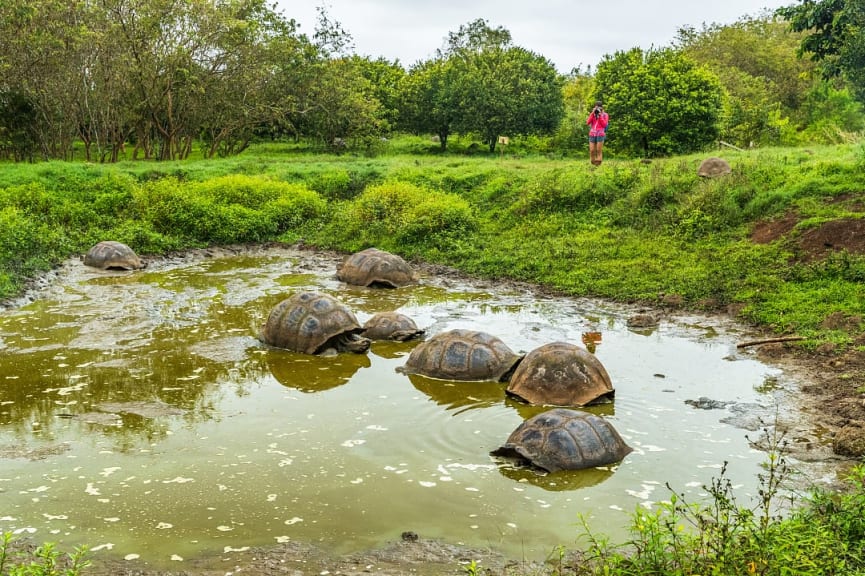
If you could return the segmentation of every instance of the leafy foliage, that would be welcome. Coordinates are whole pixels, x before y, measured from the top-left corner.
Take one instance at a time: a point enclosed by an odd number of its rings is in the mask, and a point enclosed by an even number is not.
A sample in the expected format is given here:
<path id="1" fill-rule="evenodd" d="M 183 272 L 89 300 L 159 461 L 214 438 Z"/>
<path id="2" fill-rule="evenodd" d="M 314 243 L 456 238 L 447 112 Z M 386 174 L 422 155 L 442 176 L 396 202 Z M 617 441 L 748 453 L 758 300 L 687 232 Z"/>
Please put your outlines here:
<path id="1" fill-rule="evenodd" d="M 358 197 L 343 207 L 335 229 L 329 230 L 341 241 L 355 248 L 374 245 L 386 248 L 398 246 L 407 251 L 423 246 L 443 249 L 460 241 L 477 229 L 478 222 L 469 203 L 453 194 L 439 192 L 402 182 L 387 182 L 382 184 L 369 187 Z"/>
<path id="2" fill-rule="evenodd" d="M 626 52 L 618 52 L 613 56 L 608 56 L 598 65 L 595 88 L 597 99 L 603 100 L 611 119 L 608 137 L 610 147 L 631 154 L 653 157 L 688 153 L 701 150 L 718 138 L 722 95 L 720 83 L 715 75 L 678 52 L 668 49 L 645 52 L 636 48 Z"/>
<path id="3" fill-rule="evenodd" d="M 778 9 L 777 13 L 790 22 L 794 31 L 806 33 L 801 43 L 800 50 L 802 54 L 809 54 L 813 60 L 819 62 L 824 76 L 828 78 L 846 78 L 856 90 L 859 100 L 865 104 L 865 8 L 859 0 L 815 0 L 792 5 Z"/>
<path id="4" fill-rule="evenodd" d="M 434 60 L 418 64 L 410 70 L 403 86 L 404 107 L 403 126 L 410 130 L 431 132 L 438 136 L 443 151 L 451 132 L 478 133 L 490 152 L 495 151 L 499 136 L 510 136 L 552 133 L 558 125 L 563 112 L 562 83 L 552 64 L 548 59 L 511 44 L 511 34 L 503 28 L 491 29 L 485 20 L 476 20 L 449 36 L 448 47 Z"/>
<path id="5" fill-rule="evenodd" d="M 87 548 L 75 548 L 72 552 L 62 555 L 53 543 L 45 543 L 31 550 L 18 550 L 13 547 L 15 539 L 12 533 L 0 533 L 0 575 L 5 576 L 80 576 L 91 563 L 87 556 Z"/>
<path id="6" fill-rule="evenodd" d="M 136 197 L 136 209 L 143 219 L 151 223 L 156 233 L 178 235 L 187 240 L 206 244 L 221 243 L 258 242 L 292 231 L 297 232 L 301 226 L 314 222 L 324 214 L 327 205 L 316 193 L 301 185 L 291 185 L 262 178 L 236 175 L 218 178 L 198 183 L 183 184 L 172 177 L 146 184 Z"/>
<path id="7" fill-rule="evenodd" d="M 790 574 L 832 575 L 837 574 L 859 574 L 863 568 L 861 550 L 863 540 L 861 514 L 863 510 L 862 469 L 858 467 L 850 477 L 847 489 L 839 496 L 816 490 L 812 500 L 784 515 L 782 510 L 791 508 L 784 485 L 792 474 L 783 455 L 784 438 L 769 438 L 770 449 L 764 473 L 759 475 L 761 485 L 754 503 L 741 503 L 726 473 L 726 464 L 717 478 L 702 488 L 711 496 L 707 505 L 689 503 L 684 494 L 672 491 L 669 500 L 648 511 L 638 509 L 632 516 L 631 537 L 622 547 L 613 547 L 605 537 L 593 534 L 584 523 L 584 534 L 589 548 L 574 574 L 585 576 L 600 574 L 612 576 L 636 574 L 717 575 L 759 574 L 770 576 Z"/>

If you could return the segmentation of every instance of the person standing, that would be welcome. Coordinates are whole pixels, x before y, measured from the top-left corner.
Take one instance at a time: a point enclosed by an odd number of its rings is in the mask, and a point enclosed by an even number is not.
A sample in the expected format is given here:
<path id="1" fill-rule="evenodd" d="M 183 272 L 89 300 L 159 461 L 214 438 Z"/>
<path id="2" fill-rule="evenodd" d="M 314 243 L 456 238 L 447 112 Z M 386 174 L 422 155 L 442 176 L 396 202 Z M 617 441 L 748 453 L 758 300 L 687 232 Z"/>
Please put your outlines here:
<path id="1" fill-rule="evenodd" d="M 593 165 L 597 166 L 601 164 L 602 160 L 602 153 L 606 130 L 609 118 L 608 114 L 604 111 L 602 101 L 596 101 L 593 109 L 586 120 L 586 124 L 590 127 L 589 134 L 589 142 L 590 160 Z"/>

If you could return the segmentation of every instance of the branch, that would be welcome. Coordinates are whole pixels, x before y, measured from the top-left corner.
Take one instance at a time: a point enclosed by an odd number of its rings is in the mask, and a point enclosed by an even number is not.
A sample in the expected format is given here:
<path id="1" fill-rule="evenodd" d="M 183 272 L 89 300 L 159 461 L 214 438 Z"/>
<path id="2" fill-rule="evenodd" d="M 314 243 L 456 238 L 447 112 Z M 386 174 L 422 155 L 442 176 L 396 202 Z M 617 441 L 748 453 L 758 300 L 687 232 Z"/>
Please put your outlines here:
<path id="1" fill-rule="evenodd" d="M 789 342 L 805 340 L 805 337 L 797 336 L 790 336 L 786 337 L 780 337 L 757 340 L 750 341 L 744 342 L 737 344 L 737 348 L 742 348 L 764 344 L 771 343 Z"/>

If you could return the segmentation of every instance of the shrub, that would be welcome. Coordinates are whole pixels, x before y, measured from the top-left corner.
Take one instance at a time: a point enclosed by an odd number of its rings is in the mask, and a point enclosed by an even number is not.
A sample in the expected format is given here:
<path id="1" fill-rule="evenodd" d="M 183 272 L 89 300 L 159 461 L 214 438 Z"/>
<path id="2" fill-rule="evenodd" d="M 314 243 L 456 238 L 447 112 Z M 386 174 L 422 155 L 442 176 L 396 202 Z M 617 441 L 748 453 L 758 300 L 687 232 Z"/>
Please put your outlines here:
<path id="1" fill-rule="evenodd" d="M 404 182 L 390 182 L 368 188 L 354 201 L 348 204 L 343 211 L 343 218 L 337 220 L 343 238 L 352 240 L 355 245 L 399 245 L 440 247 L 476 230 L 478 226 L 478 221 L 469 203 L 457 195 L 429 190 Z"/>
<path id="2" fill-rule="evenodd" d="M 0 270 L 9 271 L 25 275 L 32 274 L 47 269 L 53 259 L 63 257 L 68 249 L 61 230 L 32 218 L 16 207 L 8 206 L 0 210 Z"/>
<path id="3" fill-rule="evenodd" d="M 13 549 L 14 539 L 13 535 L 7 532 L 0 535 L 0 575 L 7 576 L 79 576 L 91 563 L 87 556 L 87 549 L 83 547 L 74 549 L 74 551 L 63 556 L 52 543 L 46 543 L 33 549 L 27 548 L 20 550 Z"/>
<path id="4" fill-rule="evenodd" d="M 185 183 L 169 178 L 146 184 L 136 200 L 138 210 L 144 219 L 151 223 L 156 233 L 179 236 L 193 242 L 218 243 L 259 242 L 276 236 L 311 219 L 320 218 L 326 211 L 326 203 L 314 192 L 302 185 L 286 183 L 259 177 L 236 175 L 217 178 L 198 183 Z"/>

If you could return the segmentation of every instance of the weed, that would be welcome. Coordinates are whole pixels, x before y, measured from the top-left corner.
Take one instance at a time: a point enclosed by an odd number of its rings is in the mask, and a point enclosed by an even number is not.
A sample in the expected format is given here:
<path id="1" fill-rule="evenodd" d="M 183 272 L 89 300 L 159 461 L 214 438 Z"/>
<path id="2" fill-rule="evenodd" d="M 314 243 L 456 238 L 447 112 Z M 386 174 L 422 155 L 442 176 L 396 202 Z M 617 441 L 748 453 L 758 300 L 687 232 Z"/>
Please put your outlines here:
<path id="1" fill-rule="evenodd" d="M 809 505 L 802 509 L 792 509 L 783 489 L 791 474 L 784 452 L 786 445 L 784 434 L 763 430 L 769 456 L 759 477 L 760 485 L 755 504 L 748 506 L 740 503 L 727 473 L 727 462 L 722 468 L 719 476 L 703 487 L 709 497 L 706 504 L 689 502 L 685 494 L 675 492 L 669 484 L 670 499 L 651 511 L 638 509 L 633 515 L 630 538 L 624 545 L 613 547 L 607 539 L 592 532 L 582 520 L 582 536 L 588 544 L 585 555 L 586 563 L 575 573 L 583 575 L 682 575 L 705 574 L 719 575 L 833 574 L 852 573 L 863 568 L 865 538 L 865 470 L 858 467 L 852 476 L 852 489 L 842 496 L 816 492 Z"/>
<path id="2" fill-rule="evenodd" d="M 53 543 L 45 543 L 32 550 L 26 548 L 22 551 L 13 550 L 14 535 L 7 532 L 0 535 L 0 575 L 5 576 L 78 576 L 91 564 L 85 547 L 75 548 L 72 552 L 65 555 L 61 554 Z"/>

